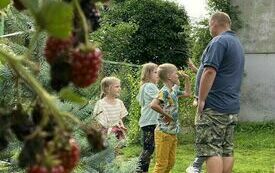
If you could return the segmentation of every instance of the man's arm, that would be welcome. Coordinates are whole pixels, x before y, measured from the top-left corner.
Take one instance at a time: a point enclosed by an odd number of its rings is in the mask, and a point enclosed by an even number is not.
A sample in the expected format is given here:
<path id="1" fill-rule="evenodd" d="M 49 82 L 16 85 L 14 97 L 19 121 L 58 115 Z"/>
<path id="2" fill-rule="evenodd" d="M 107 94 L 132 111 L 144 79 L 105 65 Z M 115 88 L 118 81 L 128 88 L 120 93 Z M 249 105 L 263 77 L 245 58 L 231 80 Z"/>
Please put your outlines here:
<path id="1" fill-rule="evenodd" d="M 198 107 L 198 113 L 200 114 L 203 110 L 205 103 L 205 101 L 212 86 L 216 76 L 216 70 L 212 67 L 205 67 L 201 77 L 199 90 Z"/>

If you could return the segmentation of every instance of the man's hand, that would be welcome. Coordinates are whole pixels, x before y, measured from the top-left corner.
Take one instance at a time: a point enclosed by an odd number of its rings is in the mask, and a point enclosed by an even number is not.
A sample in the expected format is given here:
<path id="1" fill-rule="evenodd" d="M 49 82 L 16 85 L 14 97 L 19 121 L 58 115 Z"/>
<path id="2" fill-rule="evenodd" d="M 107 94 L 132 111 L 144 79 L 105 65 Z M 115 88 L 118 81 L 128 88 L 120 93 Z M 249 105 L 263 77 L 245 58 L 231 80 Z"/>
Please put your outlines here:
<path id="1" fill-rule="evenodd" d="M 195 107 L 199 106 L 198 105 L 198 101 L 196 97 L 193 101 L 192 105 Z"/>
<path id="2" fill-rule="evenodd" d="M 200 117 L 202 114 L 202 112 L 205 105 L 205 101 L 198 100 L 198 104 L 197 113 Z"/>

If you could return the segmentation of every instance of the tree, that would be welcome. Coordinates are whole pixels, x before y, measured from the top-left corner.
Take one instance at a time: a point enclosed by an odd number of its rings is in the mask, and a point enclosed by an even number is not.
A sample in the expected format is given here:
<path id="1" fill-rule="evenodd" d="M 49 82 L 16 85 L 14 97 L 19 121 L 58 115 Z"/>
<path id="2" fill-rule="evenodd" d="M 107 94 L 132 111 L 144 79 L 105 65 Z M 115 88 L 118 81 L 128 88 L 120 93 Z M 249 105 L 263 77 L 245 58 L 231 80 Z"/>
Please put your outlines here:
<path id="1" fill-rule="evenodd" d="M 208 18 L 203 18 L 203 19 L 196 23 L 196 24 L 192 29 L 192 45 L 193 43 L 192 50 L 192 58 L 197 62 L 199 62 L 204 49 L 205 49 L 208 43 L 212 38 L 209 32 L 208 23 Z M 215 12 L 216 11 L 222 11 L 226 13 L 230 16 L 232 22 L 232 26 L 231 27 L 233 31 L 236 31 L 242 27 L 241 24 L 241 20 L 239 16 L 240 12 L 237 6 L 233 6 L 230 1 L 231 0 L 208 0 L 207 3 L 209 8 L 209 14 L 211 14 Z"/>
<path id="2" fill-rule="evenodd" d="M 105 59 L 119 61 L 127 61 L 138 64 L 142 64 L 149 61 L 157 63 L 165 63 L 167 62 L 172 63 L 178 66 L 183 66 L 189 55 L 189 20 L 183 7 L 179 7 L 174 3 L 161 0 L 128 0 L 126 1 L 115 1 L 107 11 L 102 12 L 103 15 L 101 23 L 102 28 L 95 32 L 95 41 L 99 42 L 105 54 Z M 118 38 L 125 38 L 123 39 L 116 39 Z"/>

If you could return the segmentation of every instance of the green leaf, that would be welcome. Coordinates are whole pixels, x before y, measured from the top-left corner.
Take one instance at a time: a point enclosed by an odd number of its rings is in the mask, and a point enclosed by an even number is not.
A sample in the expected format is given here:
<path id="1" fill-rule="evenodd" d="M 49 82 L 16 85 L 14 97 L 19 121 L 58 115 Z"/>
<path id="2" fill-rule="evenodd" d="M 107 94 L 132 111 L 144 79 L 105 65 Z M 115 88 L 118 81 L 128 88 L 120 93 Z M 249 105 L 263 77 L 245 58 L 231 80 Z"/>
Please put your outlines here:
<path id="1" fill-rule="evenodd" d="M 5 58 L 3 58 L 0 54 L 0 67 L 1 69 L 3 63 L 4 65 L 6 61 Z"/>
<path id="2" fill-rule="evenodd" d="M 69 88 L 63 88 L 59 93 L 59 97 L 62 99 L 70 101 L 74 103 L 81 104 L 79 105 L 84 105 L 88 103 L 88 100 L 73 92 L 73 90 Z"/>
<path id="3" fill-rule="evenodd" d="M 0 9 L 2 9 L 6 7 L 7 7 L 7 6 L 10 2 L 10 0 L 0 0 Z"/>
<path id="4" fill-rule="evenodd" d="M 33 14 L 34 15 L 36 15 L 39 11 L 40 9 L 39 0 L 21 0 L 22 4 L 24 4 L 25 7 L 30 10 Z"/>
<path id="5" fill-rule="evenodd" d="M 72 29 L 73 8 L 72 5 L 62 2 L 51 1 L 47 1 L 43 4 L 42 8 L 37 17 L 38 17 L 38 24 L 41 28 L 46 30 L 49 34 L 55 37 L 64 38 L 70 36 Z"/>

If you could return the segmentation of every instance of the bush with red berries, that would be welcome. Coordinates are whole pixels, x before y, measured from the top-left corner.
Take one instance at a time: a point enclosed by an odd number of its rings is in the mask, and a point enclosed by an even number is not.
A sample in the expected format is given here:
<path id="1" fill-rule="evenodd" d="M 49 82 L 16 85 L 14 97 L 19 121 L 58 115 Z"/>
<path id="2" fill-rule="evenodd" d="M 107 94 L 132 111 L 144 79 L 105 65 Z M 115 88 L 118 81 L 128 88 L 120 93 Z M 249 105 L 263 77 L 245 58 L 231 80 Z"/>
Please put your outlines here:
<path id="1" fill-rule="evenodd" d="M 35 32 L 37 37 L 32 38 L 27 51 L 20 57 L 0 48 L 0 56 L 1 60 L 9 65 L 18 79 L 22 80 L 33 92 L 35 96 L 35 103 L 25 108 L 21 104 L 19 98 L 17 105 L 12 109 L 4 107 L 0 107 L 0 150 L 4 150 L 8 146 L 9 142 L 8 134 L 13 133 L 17 139 L 23 142 L 23 146 L 18 157 L 18 167 L 25 169 L 29 173 L 70 173 L 77 165 L 80 159 L 80 149 L 72 134 L 73 127 L 78 126 L 86 133 L 87 139 L 93 151 L 99 151 L 105 149 L 101 134 L 96 130 L 85 125 L 76 117 L 70 113 L 59 110 L 56 104 L 56 96 L 49 94 L 35 77 L 36 74 L 32 70 L 33 64 L 30 59 L 33 44 L 37 43 L 39 36 L 44 30 L 48 35 L 44 51 L 45 59 L 50 64 L 51 85 L 54 90 L 59 91 L 71 82 L 77 87 L 87 87 L 96 81 L 100 68 L 102 60 L 102 52 L 88 40 L 88 33 L 99 27 L 99 14 L 93 1 L 87 0 L 42 1 L 24 0 L 13 0 L 13 6 L 18 10 L 29 10 L 28 14 L 32 15 L 35 22 Z"/>

